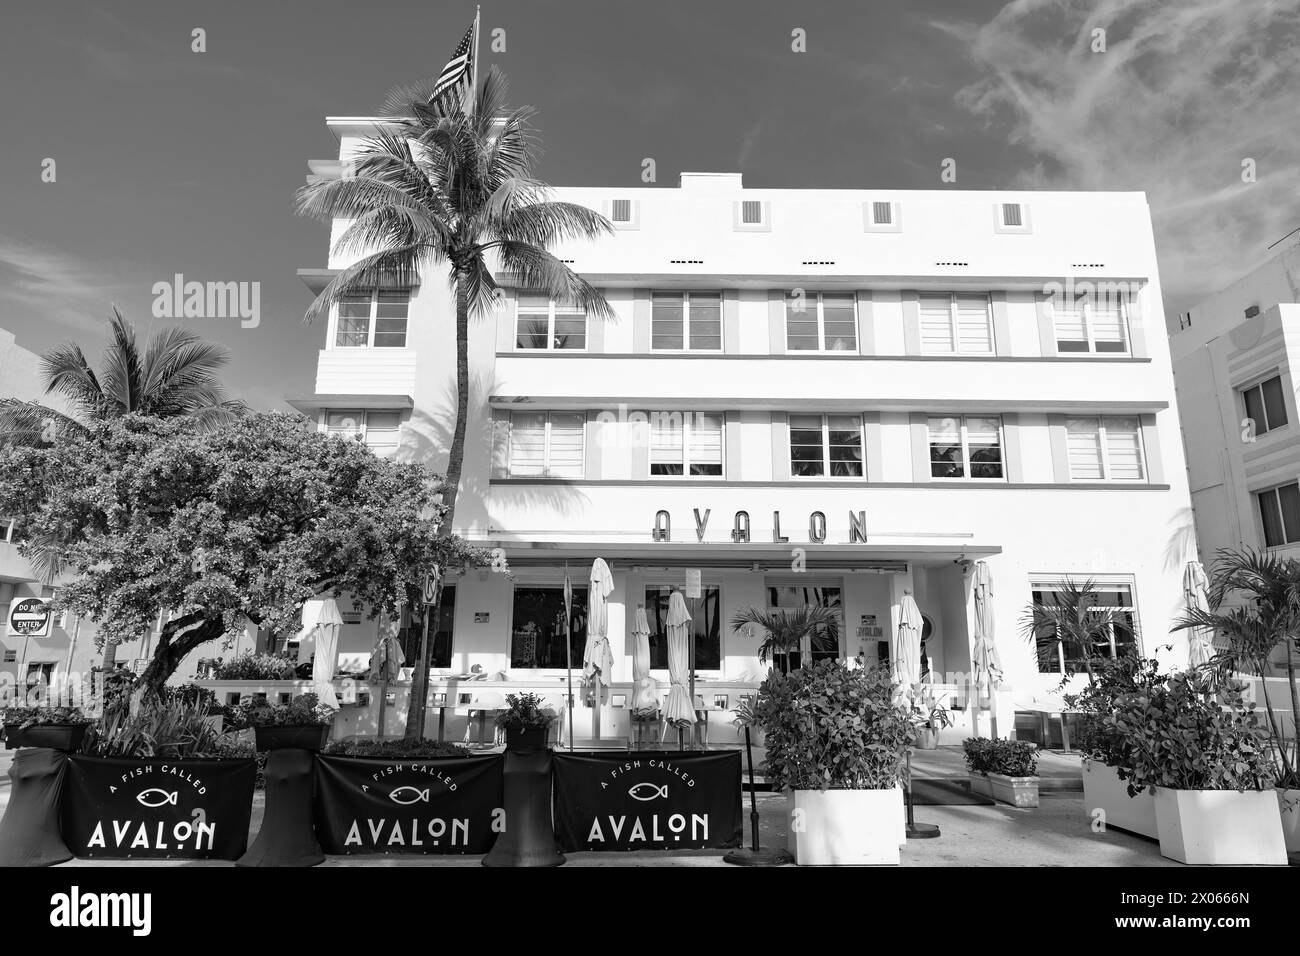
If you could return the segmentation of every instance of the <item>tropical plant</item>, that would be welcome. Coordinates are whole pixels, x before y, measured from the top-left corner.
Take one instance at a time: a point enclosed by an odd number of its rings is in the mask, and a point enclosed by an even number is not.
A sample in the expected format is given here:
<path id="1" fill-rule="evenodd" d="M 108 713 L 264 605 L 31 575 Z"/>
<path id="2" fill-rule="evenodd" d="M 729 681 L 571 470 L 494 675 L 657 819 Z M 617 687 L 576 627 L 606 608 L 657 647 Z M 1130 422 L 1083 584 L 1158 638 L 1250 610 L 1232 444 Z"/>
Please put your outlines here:
<path id="1" fill-rule="evenodd" d="M 1185 790 L 1260 790 L 1272 785 L 1273 771 L 1269 754 L 1269 736 L 1254 710 L 1254 704 L 1246 702 L 1240 689 L 1231 685 L 1216 686 L 1210 674 L 1196 670 L 1169 675 L 1148 688 L 1117 697 L 1113 712 L 1103 718 L 1107 733 L 1122 736 L 1132 767 L 1117 767 L 1120 779 L 1127 779 L 1130 797 L 1151 787 Z"/>
<path id="2" fill-rule="evenodd" d="M 219 664 L 213 669 L 211 679 L 257 681 L 291 679 L 295 677 L 296 662 L 282 656 L 273 654 L 247 652 Z"/>
<path id="3" fill-rule="evenodd" d="M 237 728 L 279 726 L 331 726 L 337 709 L 319 701 L 317 694 L 308 692 L 292 698 L 286 703 L 272 705 L 264 697 L 253 697 L 228 710 L 231 724 Z"/>
<path id="4" fill-rule="evenodd" d="M 907 750 L 916 736 L 906 708 L 895 703 L 895 685 L 887 667 L 850 668 L 841 660 L 823 660 L 785 675 L 773 670 L 760 686 L 754 710 L 756 722 L 765 731 L 767 776 L 774 790 L 889 789 L 899 785 Z"/>
<path id="5" fill-rule="evenodd" d="M 613 315 L 603 295 L 548 250 L 566 240 L 588 241 L 612 233 L 612 225 L 598 213 L 583 206 L 550 200 L 548 187 L 533 176 L 538 145 L 530 125 L 532 108 L 507 109 L 505 79 L 493 68 L 475 92 L 473 107 L 467 114 L 449 96 L 431 100 L 432 82 L 392 90 L 382 109 L 384 120 L 356 151 L 353 175 L 310 183 L 297 194 L 297 212 L 326 221 L 350 221 L 334 245 L 334 255 L 357 258 L 327 284 L 306 313 L 307 322 L 325 315 L 346 296 L 369 293 L 382 285 L 410 287 L 445 270 L 455 303 L 456 407 L 442 491 L 445 529 L 452 530 L 463 463 L 469 400 L 468 338 L 470 318 L 487 315 L 500 300 L 498 276 L 493 274 L 492 260 L 503 281 L 580 307 L 599 320 Z M 424 726 L 428 652 L 427 635 L 418 646 L 406 734 L 414 738 Z M 439 576 L 432 602 L 423 612 L 437 620 L 444 580 Z"/>
<path id="6" fill-rule="evenodd" d="M 1094 674 L 1094 681 L 1077 694 L 1065 694 L 1064 699 L 1066 707 L 1077 714 L 1076 729 L 1071 733 L 1075 747 L 1088 757 L 1122 771 L 1133 766 L 1133 757 L 1127 736 L 1116 731 L 1106 718 L 1115 712 L 1117 700 L 1124 695 L 1147 693 L 1165 680 L 1155 660 L 1129 655 L 1101 662 Z"/>
<path id="7" fill-rule="evenodd" d="M 1273 660 L 1282 651 L 1281 667 L 1289 687 L 1291 715 L 1300 713 L 1300 692 L 1297 688 L 1297 659 L 1300 654 L 1300 561 L 1249 549 L 1220 549 L 1212 566 L 1207 594 L 1210 609 L 1190 608 L 1174 623 L 1174 629 L 1211 628 L 1227 645 L 1216 653 L 1205 667 L 1219 685 L 1231 681 L 1236 671 L 1259 677 L 1272 746 L 1270 753 L 1278 787 L 1300 788 L 1300 745 L 1293 722 L 1289 739 L 1285 720 L 1279 718 L 1269 693 L 1267 677 L 1278 669 Z M 1234 607 L 1224 607 L 1234 596 L 1245 602 Z"/>
<path id="8" fill-rule="evenodd" d="M 937 731 L 950 726 L 952 721 L 948 710 L 933 703 L 922 706 L 913 701 L 909 714 L 909 718 L 918 731 L 927 730 Z"/>
<path id="9" fill-rule="evenodd" d="M 416 739 L 404 738 L 389 740 L 361 739 L 334 741 L 328 744 L 321 753 L 327 755 L 346 756 L 364 758 L 380 758 L 397 761 L 403 761 L 468 757 L 471 753 L 465 747 L 447 742 L 427 739 Z"/>
<path id="10" fill-rule="evenodd" d="M 1085 671 L 1091 684 L 1097 665 L 1110 657 L 1111 640 L 1116 627 L 1126 627 L 1128 622 L 1116 609 L 1102 605 L 1100 592 L 1094 580 L 1090 578 L 1082 582 L 1071 579 L 1061 580 L 1052 586 L 1052 604 L 1031 603 L 1026 609 L 1021 619 L 1022 633 L 1035 646 L 1041 662 L 1059 651 L 1065 676 Z"/>
<path id="11" fill-rule="evenodd" d="M 11 707 L 0 711 L 0 718 L 5 726 L 19 726 L 20 730 L 33 726 L 56 725 L 81 725 L 93 723 L 92 719 L 85 716 L 78 707 L 64 707 L 34 706 L 32 707 Z"/>
<path id="12" fill-rule="evenodd" d="M 255 412 L 203 433 L 194 422 L 132 416 L 92 426 L 86 433 L 47 447 L 0 447 L 0 500 L 13 505 L 21 530 L 69 535 L 74 541 L 67 553 L 73 576 L 52 603 L 96 620 L 100 635 L 112 640 L 129 639 L 152 628 L 164 609 L 172 612 L 159 633 L 150 662 L 135 685 L 156 694 L 190 651 L 252 623 L 279 633 L 298 631 L 303 603 L 318 595 L 348 593 L 358 605 L 396 617 L 399 605 L 419 602 L 426 569 L 435 564 L 450 569 L 495 565 L 492 555 L 439 530 L 434 476 L 421 465 L 380 458 L 358 443 L 330 437 L 309 428 L 300 416 Z"/>
<path id="13" fill-rule="evenodd" d="M 148 697 L 134 706 L 127 696 L 119 696 L 105 703 L 104 713 L 89 729 L 83 750 L 96 756 L 117 757 L 181 759 L 227 757 L 232 755 L 235 742 L 225 738 L 218 726 L 220 713 L 209 701 L 187 700 L 179 696 L 170 698 Z"/>
<path id="14" fill-rule="evenodd" d="M 818 605 L 808 605 L 797 609 L 768 611 L 751 608 L 738 611 L 733 617 L 731 625 L 733 631 L 740 631 L 751 625 L 761 627 L 767 635 L 758 647 L 758 660 L 765 664 L 769 654 L 776 656 L 800 651 L 806 638 L 813 649 L 833 651 L 838 647 L 839 629 L 839 617 L 836 610 Z"/>
<path id="15" fill-rule="evenodd" d="M 496 716 L 496 725 L 501 729 L 510 731 L 547 730 L 558 717 L 554 712 L 543 709 L 547 701 L 544 697 L 531 693 L 507 694 L 506 699 L 508 708 Z"/>
<path id="16" fill-rule="evenodd" d="M 962 742 L 966 765 L 969 773 L 982 775 L 997 774 L 1012 777 L 1033 777 L 1037 775 L 1038 754 L 1036 745 L 1031 742 L 1005 739 L 969 738 Z"/>

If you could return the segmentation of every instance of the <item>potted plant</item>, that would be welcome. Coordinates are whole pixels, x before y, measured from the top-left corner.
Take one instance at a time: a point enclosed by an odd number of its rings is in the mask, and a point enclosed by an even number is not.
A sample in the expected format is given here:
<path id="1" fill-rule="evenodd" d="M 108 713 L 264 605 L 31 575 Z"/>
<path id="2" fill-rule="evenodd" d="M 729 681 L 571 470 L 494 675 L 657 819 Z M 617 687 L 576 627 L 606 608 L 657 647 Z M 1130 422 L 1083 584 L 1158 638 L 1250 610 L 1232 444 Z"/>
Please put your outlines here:
<path id="1" fill-rule="evenodd" d="M 770 653 L 776 669 L 782 673 L 789 673 L 801 665 L 801 650 L 806 638 L 814 648 L 835 652 L 838 648 L 839 618 L 836 610 L 814 604 L 797 610 L 769 612 L 751 608 L 738 612 L 731 621 L 733 631 L 748 631 L 749 626 L 757 626 L 767 634 L 758 647 L 757 655 L 760 663 L 766 663 Z"/>
<path id="2" fill-rule="evenodd" d="M 766 775 L 773 788 L 788 792 L 791 805 L 789 847 L 798 864 L 899 864 L 899 848 L 906 840 L 901 779 L 908 749 L 914 740 L 914 727 L 904 706 L 895 703 L 895 685 L 887 667 L 851 668 L 842 660 L 825 660 L 784 673 L 774 669 L 759 688 L 754 717 L 765 733 Z"/>
<path id="3" fill-rule="evenodd" d="M 236 656 L 227 661 L 219 661 L 211 671 L 210 680 L 247 681 L 255 682 L 277 680 L 292 680 L 296 678 L 296 662 L 284 656 L 274 654 L 247 652 Z"/>
<path id="4" fill-rule="evenodd" d="M 1039 806 L 1039 779 L 1037 775 L 1037 747 L 1032 742 L 1004 739 L 969 738 L 962 743 L 967 766 L 971 776 L 972 791 L 1019 808 L 1034 808 Z"/>
<path id="5" fill-rule="evenodd" d="M 938 700 L 932 697 L 926 697 L 913 702 L 910 717 L 916 730 L 916 747 L 921 750 L 936 750 L 939 743 L 940 731 L 952 725 L 950 714 L 946 708 L 939 706 Z"/>
<path id="6" fill-rule="evenodd" d="M 83 715 L 78 707 L 32 706 L 5 709 L 3 718 L 4 734 L 7 750 L 22 747 L 41 747 L 66 751 L 80 751 L 87 728 L 93 721 Z"/>
<path id="7" fill-rule="evenodd" d="M 317 752 L 324 746 L 336 711 L 333 707 L 320 703 L 315 693 L 307 693 L 291 699 L 288 703 L 271 705 L 265 699 L 255 698 L 237 705 L 231 714 L 232 722 L 236 727 L 251 727 L 255 730 L 256 748 L 259 752 L 284 749 L 299 749 Z"/>
<path id="8" fill-rule="evenodd" d="M 1114 827 L 1152 839 L 1157 838 L 1154 796 L 1146 789 L 1131 795 L 1126 782 L 1132 775 L 1133 759 L 1131 746 L 1126 735 L 1117 732 L 1105 721 L 1114 711 L 1118 697 L 1153 687 L 1162 681 L 1156 661 L 1132 656 L 1123 656 L 1101 663 L 1094 672 L 1094 680 L 1081 693 L 1064 695 L 1066 706 L 1078 713 L 1075 740 L 1076 747 L 1083 753 L 1082 772 L 1085 812 L 1091 820 L 1101 810 L 1101 822 L 1107 827 Z"/>
<path id="9" fill-rule="evenodd" d="M 533 693 L 507 694 L 506 699 L 508 708 L 497 716 L 496 725 L 505 731 L 507 750 L 529 749 L 542 749 L 547 748 L 549 729 L 556 720 L 555 713 L 543 709 L 545 698 Z"/>
<path id="10" fill-rule="evenodd" d="M 1229 685 L 1216 688 L 1209 674 L 1195 670 L 1169 676 L 1152 687 L 1118 697 L 1114 712 L 1104 720 L 1109 731 L 1124 736 L 1132 751 L 1132 774 L 1128 784 L 1130 793 L 1153 788 L 1160 854 L 1187 864 L 1286 865 L 1287 859 L 1278 801 L 1273 791 L 1268 734 L 1239 688 Z"/>

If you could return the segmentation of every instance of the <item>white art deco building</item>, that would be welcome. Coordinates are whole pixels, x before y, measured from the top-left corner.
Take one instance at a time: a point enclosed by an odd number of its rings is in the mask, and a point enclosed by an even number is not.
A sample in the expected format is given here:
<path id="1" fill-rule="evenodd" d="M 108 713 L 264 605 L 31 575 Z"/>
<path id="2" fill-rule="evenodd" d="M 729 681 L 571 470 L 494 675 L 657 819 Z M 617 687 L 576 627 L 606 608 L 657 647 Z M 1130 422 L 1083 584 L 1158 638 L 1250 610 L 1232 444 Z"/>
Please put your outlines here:
<path id="1" fill-rule="evenodd" d="M 616 225 L 613 238 L 554 250 L 607 296 L 617 318 L 603 322 L 523 289 L 510 288 L 495 314 L 472 324 L 468 441 L 454 530 L 475 543 L 504 550 L 515 575 L 472 574 L 455 581 L 433 651 L 434 694 L 471 668 L 560 694 L 565 668 L 562 585 L 567 565 L 581 600 L 592 560 L 602 556 L 614 570 L 610 632 L 616 686 L 631 681 L 630 623 L 639 603 L 650 617 L 653 673 L 667 682 L 662 622 L 669 592 L 698 569 L 703 590 L 696 613 L 696 664 L 701 698 L 731 706 L 767 672 L 755 655 L 763 634 L 730 629 L 736 611 L 826 604 L 842 615 L 839 640 L 805 647 L 802 655 L 888 658 L 904 595 L 911 592 L 923 612 L 926 664 L 964 728 L 974 719 L 963 684 L 973 665 L 973 562 L 986 561 L 993 575 L 998 644 L 1005 670 L 1000 708 L 1031 708 L 1061 681 L 1061 648 L 1038 648 L 1021 634 L 1021 616 L 1064 578 L 1093 578 L 1129 624 L 1115 630 L 1112 647 L 1186 661 L 1186 638 L 1168 631 L 1180 601 L 1183 564 L 1196 550 L 1149 208 L 1142 193 L 745 189 L 739 174 L 683 173 L 676 187 L 559 188 L 556 197 L 598 209 Z M 454 402 L 453 303 L 442 275 L 343 305 L 322 329 L 315 395 L 292 400 L 326 429 L 355 434 L 378 451 L 443 467 Z M 343 656 L 368 654 L 378 626 L 354 611 L 342 639 Z M 365 119 L 329 119 L 345 160 L 371 127 Z M 301 272 L 316 291 L 345 261 Z M 313 162 L 317 175 L 336 175 L 340 162 Z M 584 636 L 576 633 L 571 650 L 580 663 Z"/>

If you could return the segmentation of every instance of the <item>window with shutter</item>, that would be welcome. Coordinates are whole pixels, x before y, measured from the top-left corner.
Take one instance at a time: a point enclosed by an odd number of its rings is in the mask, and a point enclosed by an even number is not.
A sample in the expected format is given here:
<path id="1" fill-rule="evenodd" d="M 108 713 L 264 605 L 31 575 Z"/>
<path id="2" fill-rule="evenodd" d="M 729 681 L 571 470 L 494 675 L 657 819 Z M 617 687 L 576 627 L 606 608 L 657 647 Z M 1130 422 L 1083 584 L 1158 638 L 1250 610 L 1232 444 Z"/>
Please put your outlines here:
<path id="1" fill-rule="evenodd" d="M 631 201 L 627 199 L 614 199 L 611 205 L 611 220 L 614 222 L 631 222 Z"/>
<path id="2" fill-rule="evenodd" d="M 1054 327 L 1058 353 L 1128 353 L 1126 311 L 1123 298 L 1106 295 L 1082 295 L 1072 302 L 1053 301 Z"/>
<path id="3" fill-rule="evenodd" d="M 747 224 L 760 224 L 763 222 L 762 211 L 762 203 L 759 201 L 742 201 L 742 223 Z"/>
<path id="4" fill-rule="evenodd" d="M 1107 477 L 1114 480 L 1140 481 L 1144 478 L 1139 420 L 1135 418 L 1107 418 L 1103 420 L 1106 442 Z"/>
<path id="5" fill-rule="evenodd" d="M 1121 353 L 1127 350 L 1123 315 L 1121 303 L 1117 301 L 1098 301 L 1091 307 L 1090 322 L 1094 349 L 1098 352 L 1112 352 Z"/>
<path id="6" fill-rule="evenodd" d="M 399 446 L 401 419 L 401 412 L 384 410 L 378 411 L 373 410 L 366 413 L 364 442 L 376 455 L 387 456 L 396 452 Z"/>
<path id="7" fill-rule="evenodd" d="M 1145 477 L 1144 459 L 1140 423 L 1136 417 L 1106 417 L 1106 418 L 1067 419 L 1067 432 L 1070 478 L 1080 480 L 1142 481 Z"/>
<path id="8" fill-rule="evenodd" d="M 955 351 L 955 342 L 952 325 L 951 304 L 951 296 L 946 295 L 921 295 L 919 304 L 921 352 L 925 354 L 951 353 Z"/>
<path id="9" fill-rule="evenodd" d="M 1067 432 L 1069 471 L 1071 479 L 1082 480 L 1100 480 L 1103 476 L 1102 449 L 1098 419 L 1068 419 L 1066 424 Z"/>
<path id="10" fill-rule="evenodd" d="M 1003 221 L 1004 225 L 1010 227 L 1021 227 L 1023 223 L 1020 204 L 1016 203 L 1002 203 Z"/>
<path id="11" fill-rule="evenodd" d="M 692 476 L 721 476 L 723 472 L 723 422 L 721 416 L 697 413 L 689 417 L 686 425 L 688 446 L 687 451 L 688 473 Z"/>
<path id="12" fill-rule="evenodd" d="M 872 207 L 872 218 L 873 224 L 880 225 L 887 225 L 892 223 L 892 203 L 888 202 L 873 202 Z"/>
<path id="13" fill-rule="evenodd" d="M 512 477 L 543 476 L 545 468 L 546 413 L 515 413 L 511 419 L 509 470 Z"/>
<path id="14" fill-rule="evenodd" d="M 1058 352 L 1089 352 L 1089 346 L 1083 301 L 1079 300 L 1073 303 L 1059 305 L 1055 310 L 1054 318 Z"/>
<path id="15" fill-rule="evenodd" d="M 993 343 L 988 295 L 957 295 L 956 303 L 957 351 L 966 354 L 992 353 Z"/>
<path id="16" fill-rule="evenodd" d="M 551 413 L 550 417 L 547 453 L 546 473 L 549 477 L 582 478 L 584 467 L 584 437 L 585 415 L 581 413 Z"/>

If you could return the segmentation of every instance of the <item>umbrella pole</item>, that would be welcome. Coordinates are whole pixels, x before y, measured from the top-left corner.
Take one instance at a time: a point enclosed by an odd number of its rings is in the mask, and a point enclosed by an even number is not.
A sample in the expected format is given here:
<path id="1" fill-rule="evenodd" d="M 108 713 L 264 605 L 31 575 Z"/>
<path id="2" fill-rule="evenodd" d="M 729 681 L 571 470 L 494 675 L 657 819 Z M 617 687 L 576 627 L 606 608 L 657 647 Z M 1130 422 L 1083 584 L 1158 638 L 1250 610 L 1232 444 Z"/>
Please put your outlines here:
<path id="1" fill-rule="evenodd" d="M 568 748 L 571 754 L 574 748 L 573 741 L 573 694 L 572 671 L 572 655 L 571 638 L 572 632 L 571 617 L 566 608 L 566 657 L 568 690 L 567 699 L 567 710 Z"/>
<path id="2" fill-rule="evenodd" d="M 789 852 L 778 849 L 761 849 L 759 839 L 759 815 L 757 811 L 750 727 L 745 725 L 745 737 L 751 808 L 752 848 L 741 847 L 726 854 L 723 859 L 726 863 L 743 866 L 778 866 L 794 862 Z"/>
<path id="3" fill-rule="evenodd" d="M 912 780 L 911 761 L 912 751 L 909 746 L 906 753 L 906 787 L 904 792 L 905 804 L 905 834 L 908 839 L 923 839 L 936 838 L 940 836 L 940 830 L 937 825 L 922 823 L 918 824 L 914 820 L 914 803 L 912 791 Z"/>
<path id="4" fill-rule="evenodd" d="M 386 680 L 381 682 L 381 688 L 379 700 L 378 729 L 378 740 L 384 740 L 386 733 L 386 702 L 388 682 Z"/>
<path id="5" fill-rule="evenodd" d="M 688 641 L 689 669 L 689 695 L 692 714 L 692 748 L 694 750 L 698 716 L 696 712 L 696 700 L 695 641 L 694 626 L 697 598 L 690 598 L 691 617 L 689 622 Z M 707 721 L 707 711 L 704 717 Z"/>

